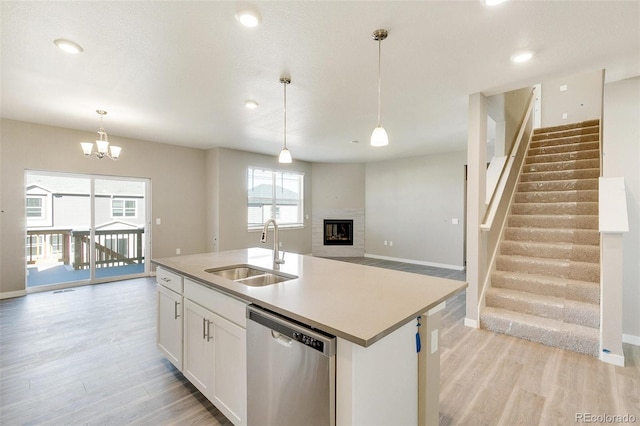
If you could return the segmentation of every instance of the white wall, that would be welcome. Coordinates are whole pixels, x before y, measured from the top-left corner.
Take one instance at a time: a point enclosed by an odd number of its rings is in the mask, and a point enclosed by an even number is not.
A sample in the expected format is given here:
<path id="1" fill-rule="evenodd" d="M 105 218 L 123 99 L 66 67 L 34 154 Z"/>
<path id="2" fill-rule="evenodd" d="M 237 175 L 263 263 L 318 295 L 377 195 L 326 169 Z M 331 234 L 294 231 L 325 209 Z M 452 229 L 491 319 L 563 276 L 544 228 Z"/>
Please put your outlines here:
<path id="1" fill-rule="evenodd" d="M 0 122 L 0 207 L 2 219 L 0 225 L 0 295 L 24 291 L 26 269 L 24 251 L 26 230 L 24 173 L 26 169 L 102 175 L 150 178 L 152 183 L 152 214 L 154 218 L 161 218 L 161 225 L 152 224 L 152 257 L 163 257 L 175 255 L 175 248 L 181 248 L 182 254 L 198 253 L 205 250 L 204 228 L 205 224 L 204 179 L 205 170 L 204 151 L 200 150 L 125 138 L 110 134 L 112 142 L 122 146 L 123 150 L 120 158 L 116 161 L 84 157 L 78 142 L 95 139 L 95 133 L 3 119 Z"/>
<path id="2" fill-rule="evenodd" d="M 461 151 L 366 164 L 366 254 L 439 266 L 462 269 L 464 265 L 464 166 L 466 162 L 466 152 Z M 459 220 L 457 225 L 451 224 L 454 218 Z M 385 239 L 389 245 L 384 245 Z"/>
<path id="3" fill-rule="evenodd" d="M 272 249 L 271 231 L 269 232 L 268 243 L 263 246 L 260 242 L 260 231 L 247 231 L 247 168 L 251 166 L 275 170 L 290 170 L 304 173 L 304 210 L 305 224 L 303 229 L 288 229 L 280 228 L 279 238 L 282 243 L 282 250 L 303 254 L 311 253 L 311 236 L 310 215 L 312 210 L 311 163 L 295 160 L 290 164 L 279 164 L 276 155 L 272 156 L 223 148 L 213 148 L 207 152 L 206 160 L 207 170 L 202 179 L 206 179 L 207 198 L 212 200 L 207 203 L 207 249 L 214 250 L 213 241 L 217 238 L 217 249 L 221 251 L 259 246 Z"/>
<path id="4" fill-rule="evenodd" d="M 606 84 L 604 88 L 603 141 L 603 176 L 608 177 L 624 177 L 627 193 L 627 202 L 629 225 L 629 232 L 623 235 L 623 333 L 627 336 L 635 336 L 635 343 L 640 345 L 640 76 L 630 79 Z"/>
<path id="5" fill-rule="evenodd" d="M 541 117 L 541 127 L 555 126 L 595 119 L 601 117 L 602 105 L 603 69 L 593 72 L 553 79 L 542 82 Z M 568 86 L 566 91 L 560 91 L 560 87 L 564 85 Z M 562 118 L 562 113 L 567 113 L 567 119 Z"/>

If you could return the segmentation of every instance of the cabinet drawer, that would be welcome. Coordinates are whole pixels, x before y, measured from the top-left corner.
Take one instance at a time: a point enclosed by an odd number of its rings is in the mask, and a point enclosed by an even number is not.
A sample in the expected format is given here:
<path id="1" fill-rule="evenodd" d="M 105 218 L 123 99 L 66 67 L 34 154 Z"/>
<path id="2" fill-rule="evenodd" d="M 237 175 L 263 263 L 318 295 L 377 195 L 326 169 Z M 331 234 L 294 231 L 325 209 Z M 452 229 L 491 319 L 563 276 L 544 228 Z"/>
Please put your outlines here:
<path id="1" fill-rule="evenodd" d="M 238 325 L 246 330 L 246 303 L 201 284 L 185 278 L 184 281 L 184 297 L 189 299 L 205 308 L 226 319 Z"/>
<path id="2" fill-rule="evenodd" d="M 183 277 L 158 266 L 156 273 L 156 279 L 157 283 L 166 287 L 180 294 L 184 293 L 183 292 Z"/>

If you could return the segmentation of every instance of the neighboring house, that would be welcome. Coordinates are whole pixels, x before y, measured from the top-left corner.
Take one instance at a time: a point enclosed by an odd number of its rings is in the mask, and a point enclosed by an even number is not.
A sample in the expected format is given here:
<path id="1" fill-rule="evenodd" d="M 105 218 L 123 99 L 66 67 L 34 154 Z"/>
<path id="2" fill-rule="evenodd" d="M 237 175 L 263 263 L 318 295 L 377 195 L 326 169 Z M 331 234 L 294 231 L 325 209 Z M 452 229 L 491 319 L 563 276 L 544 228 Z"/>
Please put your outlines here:
<path id="1" fill-rule="evenodd" d="M 26 204 L 27 228 L 88 229 L 91 223 L 90 187 L 88 181 L 78 178 L 44 175 L 28 174 L 26 178 Z M 129 226 L 143 227 L 145 223 L 145 214 L 144 186 L 141 182 L 113 180 L 101 180 L 99 188 L 96 188 L 95 223 L 96 228 L 116 222 L 125 222 Z"/>
<path id="2" fill-rule="evenodd" d="M 47 174 L 26 173 L 26 210 L 27 230 L 26 253 L 29 264 L 45 262 L 71 264 L 77 269 L 87 267 L 90 229 L 92 225 L 91 187 L 89 180 L 67 176 L 55 176 Z M 104 264 L 109 264 L 114 259 L 141 258 L 138 247 L 142 248 L 141 241 L 144 231 L 146 214 L 143 183 L 134 181 L 109 180 L 105 179 L 96 181 L 95 194 L 94 224 L 95 228 L 95 246 L 99 254 L 97 261 L 105 260 Z"/>

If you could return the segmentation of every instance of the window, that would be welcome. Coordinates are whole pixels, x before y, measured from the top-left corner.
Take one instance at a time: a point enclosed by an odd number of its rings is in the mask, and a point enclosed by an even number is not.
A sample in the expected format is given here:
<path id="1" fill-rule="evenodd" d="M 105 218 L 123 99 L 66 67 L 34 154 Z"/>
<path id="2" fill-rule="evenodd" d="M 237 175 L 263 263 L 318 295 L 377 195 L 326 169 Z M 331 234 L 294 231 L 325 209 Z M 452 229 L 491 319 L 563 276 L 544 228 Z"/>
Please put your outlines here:
<path id="1" fill-rule="evenodd" d="M 271 218 L 275 219 L 281 227 L 303 227 L 303 173 L 249 168 L 248 173 L 248 229 L 261 229 L 265 221 Z"/>
<path id="2" fill-rule="evenodd" d="M 26 214 L 27 218 L 44 218 L 43 205 L 43 197 L 26 197 Z"/>
<path id="3" fill-rule="evenodd" d="M 136 217 L 136 211 L 137 209 L 136 200 L 116 199 L 112 199 L 112 217 L 116 218 L 121 217 Z"/>

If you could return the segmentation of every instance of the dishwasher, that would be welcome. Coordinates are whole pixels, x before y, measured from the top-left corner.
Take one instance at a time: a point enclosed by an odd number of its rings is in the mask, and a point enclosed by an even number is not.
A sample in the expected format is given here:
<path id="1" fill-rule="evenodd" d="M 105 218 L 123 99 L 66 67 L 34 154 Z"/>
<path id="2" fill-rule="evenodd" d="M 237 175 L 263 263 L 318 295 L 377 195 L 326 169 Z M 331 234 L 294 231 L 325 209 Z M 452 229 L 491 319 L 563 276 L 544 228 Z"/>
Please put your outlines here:
<path id="1" fill-rule="evenodd" d="M 295 426 L 316 425 L 320 426 L 335 425 L 335 383 L 336 341 L 335 337 L 261 308 L 251 304 L 247 308 L 247 426 Z"/>

